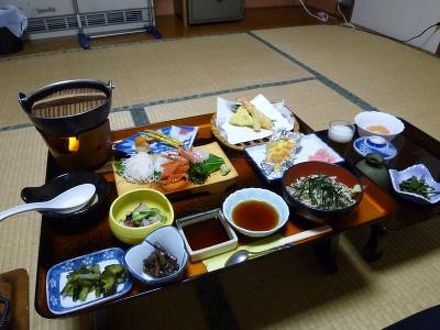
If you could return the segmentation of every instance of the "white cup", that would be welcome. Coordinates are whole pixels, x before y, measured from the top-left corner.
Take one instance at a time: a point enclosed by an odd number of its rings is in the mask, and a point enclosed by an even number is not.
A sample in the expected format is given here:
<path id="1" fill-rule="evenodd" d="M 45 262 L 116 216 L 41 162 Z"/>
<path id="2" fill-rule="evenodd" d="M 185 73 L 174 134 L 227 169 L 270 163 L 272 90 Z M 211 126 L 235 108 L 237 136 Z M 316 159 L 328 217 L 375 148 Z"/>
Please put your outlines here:
<path id="1" fill-rule="evenodd" d="M 336 142 L 341 143 L 346 143 L 351 141 L 354 135 L 355 130 L 355 126 L 351 123 L 347 121 L 341 120 L 334 120 L 329 123 L 328 134 L 329 139 Z"/>

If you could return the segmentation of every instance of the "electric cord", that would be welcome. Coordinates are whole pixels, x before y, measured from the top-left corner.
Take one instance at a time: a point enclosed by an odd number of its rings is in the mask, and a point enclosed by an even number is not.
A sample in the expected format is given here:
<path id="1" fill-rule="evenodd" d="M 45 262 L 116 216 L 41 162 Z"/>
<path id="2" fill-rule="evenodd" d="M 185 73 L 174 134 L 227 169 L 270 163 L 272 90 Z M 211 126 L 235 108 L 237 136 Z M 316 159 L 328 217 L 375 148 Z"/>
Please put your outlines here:
<path id="1" fill-rule="evenodd" d="M 322 11 L 317 14 L 312 13 L 307 7 L 303 1 L 304 0 L 298 0 L 307 14 L 323 23 L 327 23 L 329 20 L 329 14 L 325 12 Z"/>
<path id="2" fill-rule="evenodd" d="M 429 30 L 434 27 L 437 26 L 436 32 L 440 27 L 440 22 L 436 22 L 438 23 L 433 24 L 426 28 L 418 34 L 408 39 L 404 40 L 399 40 L 402 42 L 407 43 L 422 36 L 424 34 Z"/>
<path id="3" fill-rule="evenodd" d="M 352 23 L 348 21 L 345 15 L 342 11 L 340 7 L 340 4 L 338 0 L 337 2 L 337 10 L 339 14 L 340 14 L 344 21 L 345 22 L 341 25 L 344 25 L 351 28 L 355 30 L 356 28 Z"/>

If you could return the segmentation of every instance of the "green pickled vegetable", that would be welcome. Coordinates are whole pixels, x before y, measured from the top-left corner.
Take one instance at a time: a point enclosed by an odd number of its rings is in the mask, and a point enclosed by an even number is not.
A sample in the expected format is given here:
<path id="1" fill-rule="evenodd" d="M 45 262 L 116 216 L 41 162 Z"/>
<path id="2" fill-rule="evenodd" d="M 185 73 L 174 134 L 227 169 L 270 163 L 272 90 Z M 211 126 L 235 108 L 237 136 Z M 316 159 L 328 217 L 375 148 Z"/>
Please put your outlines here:
<path id="1" fill-rule="evenodd" d="M 63 297 L 71 296 L 74 301 L 80 300 L 81 301 L 85 301 L 90 293 L 95 292 L 95 296 L 98 297 L 102 295 L 107 296 L 116 292 L 117 284 L 123 283 L 126 278 L 126 270 L 121 264 L 113 264 L 106 266 L 104 272 L 101 273 L 98 263 L 90 267 L 83 265 L 79 268 L 73 271 L 67 275 L 67 282 L 61 291 Z"/>
<path id="2" fill-rule="evenodd" d="M 399 184 L 399 188 L 403 191 L 413 193 L 421 196 L 425 198 L 429 199 L 433 196 L 439 194 L 440 192 L 435 190 L 436 189 L 432 187 L 427 184 L 423 178 L 419 178 L 415 176 L 413 176 L 408 179 L 403 181 Z"/>

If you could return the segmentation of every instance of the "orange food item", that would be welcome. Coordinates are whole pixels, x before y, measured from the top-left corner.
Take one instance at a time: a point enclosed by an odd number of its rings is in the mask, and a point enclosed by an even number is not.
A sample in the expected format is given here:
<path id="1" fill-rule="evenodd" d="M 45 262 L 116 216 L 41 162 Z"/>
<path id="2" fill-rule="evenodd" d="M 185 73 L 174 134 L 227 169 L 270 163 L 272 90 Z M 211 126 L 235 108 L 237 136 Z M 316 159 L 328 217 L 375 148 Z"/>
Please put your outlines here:
<path id="1" fill-rule="evenodd" d="M 174 174 L 185 174 L 188 172 L 189 166 L 189 162 L 187 159 L 180 157 L 172 159 L 166 163 L 162 164 L 162 176 L 161 174 L 162 179 L 167 179 Z"/>
<path id="2" fill-rule="evenodd" d="M 366 131 L 367 130 L 373 133 L 382 134 L 389 134 L 391 133 L 389 129 L 386 127 L 382 125 L 371 125 L 367 127 L 366 126 Z"/>
<path id="3" fill-rule="evenodd" d="M 189 179 L 187 174 L 174 174 L 169 176 L 166 180 L 159 183 L 159 186 L 162 191 L 169 192 L 177 191 L 182 189 L 186 187 L 189 183 Z"/>

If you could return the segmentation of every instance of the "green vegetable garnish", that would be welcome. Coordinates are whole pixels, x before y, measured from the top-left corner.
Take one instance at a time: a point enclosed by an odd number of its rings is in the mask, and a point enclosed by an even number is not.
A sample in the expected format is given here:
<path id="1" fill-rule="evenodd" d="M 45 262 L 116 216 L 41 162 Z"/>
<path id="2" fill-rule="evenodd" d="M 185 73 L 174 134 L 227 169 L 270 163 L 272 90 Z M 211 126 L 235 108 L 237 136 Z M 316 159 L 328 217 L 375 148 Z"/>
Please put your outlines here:
<path id="1" fill-rule="evenodd" d="M 121 176 L 122 176 L 124 171 L 124 167 L 122 163 L 122 161 L 114 161 L 114 165 L 117 173 Z"/>
<path id="2" fill-rule="evenodd" d="M 193 182 L 197 184 L 201 184 L 205 183 L 208 178 L 210 174 L 220 170 L 222 165 L 224 165 L 224 159 L 218 156 L 209 153 L 208 159 L 202 162 L 196 163 L 191 163 L 188 171 L 189 179 Z"/>
<path id="3" fill-rule="evenodd" d="M 205 170 L 210 174 L 220 170 L 220 168 L 224 163 L 224 159 L 218 156 L 211 154 L 209 154 L 209 158 L 202 162 L 201 163 L 202 165 Z"/>
<path id="4" fill-rule="evenodd" d="M 423 178 L 419 178 L 415 176 L 412 176 L 412 177 L 408 179 L 403 181 L 399 184 L 399 188 L 403 191 L 413 193 L 421 196 L 428 199 L 434 195 L 436 195 L 440 193 L 440 192 L 435 190 L 436 189 L 432 187 L 427 184 Z"/>
<path id="5" fill-rule="evenodd" d="M 135 225 L 139 226 L 143 219 L 148 218 L 155 216 L 158 216 L 162 219 L 159 221 L 163 221 L 165 218 L 164 214 L 163 216 L 160 210 L 156 208 L 151 208 L 151 209 L 139 211 L 133 211 L 132 214 L 132 222 L 136 224 Z"/>
<path id="6" fill-rule="evenodd" d="M 286 187 L 289 193 L 295 198 L 307 205 L 318 209 L 327 210 L 336 210 L 344 208 L 354 204 L 355 200 L 352 198 L 353 192 L 349 187 L 339 182 L 333 177 L 326 175 L 316 174 L 318 175 L 312 175 L 299 178 L 296 182 Z"/>
<path id="7" fill-rule="evenodd" d="M 188 172 L 189 179 L 193 182 L 197 184 L 201 184 L 205 183 L 208 178 L 210 174 L 206 171 L 202 164 L 203 163 L 191 163 Z"/>

